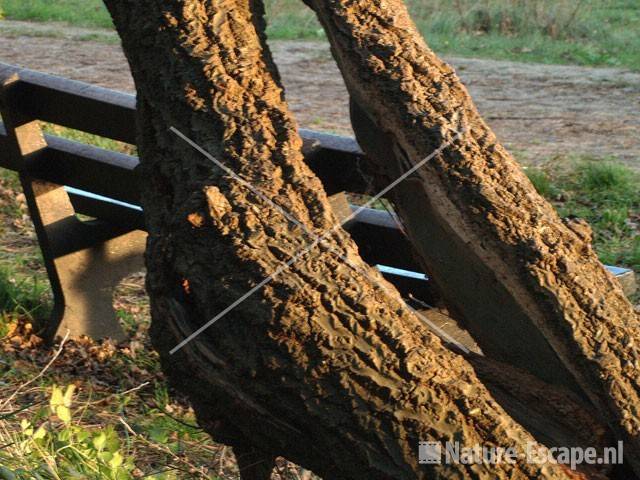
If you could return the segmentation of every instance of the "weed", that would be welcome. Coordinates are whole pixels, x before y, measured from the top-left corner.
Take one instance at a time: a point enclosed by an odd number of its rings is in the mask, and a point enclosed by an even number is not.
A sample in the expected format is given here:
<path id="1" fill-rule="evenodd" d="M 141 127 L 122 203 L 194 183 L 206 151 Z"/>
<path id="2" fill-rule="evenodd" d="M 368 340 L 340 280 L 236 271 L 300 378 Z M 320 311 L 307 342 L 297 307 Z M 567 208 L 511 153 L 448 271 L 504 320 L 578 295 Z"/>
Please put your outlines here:
<path id="1" fill-rule="evenodd" d="M 534 186 L 539 193 L 544 196 L 549 198 L 553 196 L 555 192 L 555 188 L 548 174 L 543 170 L 535 168 L 530 168 L 526 170 L 527 175 Z"/>

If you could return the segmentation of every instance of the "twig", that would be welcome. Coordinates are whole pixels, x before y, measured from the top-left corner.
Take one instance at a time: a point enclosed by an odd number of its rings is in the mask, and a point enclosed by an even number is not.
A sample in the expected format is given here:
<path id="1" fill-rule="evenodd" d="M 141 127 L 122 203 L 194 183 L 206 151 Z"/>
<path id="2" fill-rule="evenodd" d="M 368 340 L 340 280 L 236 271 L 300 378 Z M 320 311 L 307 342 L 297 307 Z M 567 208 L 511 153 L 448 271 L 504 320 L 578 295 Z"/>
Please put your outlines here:
<path id="1" fill-rule="evenodd" d="M 67 332 L 62 340 L 58 349 L 52 358 L 39 373 L 28 381 L 19 386 L 8 399 L 3 402 L 0 406 L 0 410 L 7 406 L 18 394 L 21 390 L 43 376 L 44 374 L 61 354 L 63 350 L 65 344 L 70 334 L 68 329 Z"/>
<path id="2" fill-rule="evenodd" d="M 0 415 L 0 421 L 6 420 L 7 419 L 25 410 L 29 409 L 33 407 L 41 404 L 45 402 L 45 400 L 40 400 L 42 401 L 35 402 L 22 407 L 18 409 L 5 414 Z"/>
<path id="3" fill-rule="evenodd" d="M 111 394 L 106 397 L 102 398 L 102 399 L 91 402 L 87 402 L 87 405 L 96 405 L 107 401 L 114 397 L 126 395 L 135 392 L 144 388 L 151 383 L 147 381 L 137 386 L 122 392 L 116 392 Z"/>
<path id="4" fill-rule="evenodd" d="M 227 447 L 223 446 L 220 456 L 218 470 L 218 476 L 222 478 L 224 463 L 226 459 L 226 453 Z"/>
<path id="5" fill-rule="evenodd" d="M 141 478 L 145 478 L 160 474 L 169 472 L 174 471 L 183 471 L 175 467 L 169 467 L 161 470 L 157 470 L 139 477 Z"/>
<path id="6" fill-rule="evenodd" d="M 186 427 L 199 431 L 205 431 L 201 427 L 191 424 L 180 419 L 172 415 L 154 401 L 152 402 L 145 402 L 147 406 L 158 409 L 162 413 L 166 416 L 178 423 Z"/>

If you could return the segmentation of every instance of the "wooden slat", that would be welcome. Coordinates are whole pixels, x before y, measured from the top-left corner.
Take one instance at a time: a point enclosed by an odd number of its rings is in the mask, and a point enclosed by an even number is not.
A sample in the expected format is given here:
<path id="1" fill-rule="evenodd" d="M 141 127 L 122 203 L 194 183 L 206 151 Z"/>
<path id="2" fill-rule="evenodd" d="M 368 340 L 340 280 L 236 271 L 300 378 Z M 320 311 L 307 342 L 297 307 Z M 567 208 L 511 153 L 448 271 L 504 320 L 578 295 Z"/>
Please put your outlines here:
<path id="1" fill-rule="evenodd" d="M 325 189 L 329 195 L 344 191 L 361 194 L 370 193 L 371 186 L 363 175 L 360 165 L 366 165 L 365 157 L 356 141 L 351 138 L 317 132 L 309 130 L 301 129 L 300 134 L 305 144 L 304 153 L 306 162 L 323 183 Z"/>
<path id="2" fill-rule="evenodd" d="M 49 148 L 29 161 L 29 173 L 38 178 L 60 184 L 70 186 L 130 203 L 137 204 L 139 188 L 137 180 L 130 176 L 139 163 L 138 158 L 50 135 L 45 135 Z M 345 145 L 344 137 L 336 137 L 338 142 L 334 143 L 330 135 L 329 142 L 319 146 L 313 143 L 305 148 L 306 160 L 325 186 L 327 193 L 331 195 L 344 191 L 356 193 L 364 193 L 366 186 L 364 181 L 358 172 L 356 163 L 360 160 L 359 156 L 338 149 Z M 1 152 L 8 146 L 4 126 L 0 122 L 0 167 L 7 168 L 11 167 Z"/>
<path id="3" fill-rule="evenodd" d="M 71 202 L 76 213 L 106 221 L 127 231 L 140 230 L 145 230 L 144 215 L 142 209 L 133 205 L 119 204 L 107 199 L 99 198 L 81 191 L 69 191 L 68 194 Z"/>
<path id="4" fill-rule="evenodd" d="M 107 150 L 77 142 L 49 135 L 45 135 L 48 146 L 45 150 L 29 157 L 26 166 L 26 173 L 33 177 L 61 185 L 69 186 L 124 202 L 138 205 L 140 188 L 136 171 L 139 161 L 137 157 Z M 5 130 L 4 125 L 0 122 L 0 167 L 8 168 L 7 159 L 1 154 L 8 146 L 8 141 Z"/>
<path id="5" fill-rule="evenodd" d="M 135 115 L 136 101 L 133 95 L 115 91 L 18 67 L 0 62 L 0 77 L 16 74 L 21 81 L 16 82 L 7 98 L 9 103 L 8 107 L 36 119 L 131 144 L 135 144 Z M 332 194 L 347 190 L 356 193 L 366 193 L 367 186 L 358 167 L 363 155 L 355 140 L 351 138 L 301 129 L 300 133 L 304 141 L 307 160 L 310 166 L 323 182 L 328 193 Z"/>
<path id="6" fill-rule="evenodd" d="M 141 188 L 137 174 L 138 158 L 63 139 L 47 136 L 48 149 L 29 159 L 26 169 L 30 176 L 61 185 L 69 186 L 82 190 L 114 199 L 123 202 L 139 205 Z"/>
<path id="7" fill-rule="evenodd" d="M 135 145 L 135 111 L 136 101 L 134 96 L 100 87 L 25 69 L 0 62 L 0 76 L 18 75 L 20 80 L 13 86 L 8 99 L 8 107 L 37 119 L 100 136 L 129 143 Z"/>

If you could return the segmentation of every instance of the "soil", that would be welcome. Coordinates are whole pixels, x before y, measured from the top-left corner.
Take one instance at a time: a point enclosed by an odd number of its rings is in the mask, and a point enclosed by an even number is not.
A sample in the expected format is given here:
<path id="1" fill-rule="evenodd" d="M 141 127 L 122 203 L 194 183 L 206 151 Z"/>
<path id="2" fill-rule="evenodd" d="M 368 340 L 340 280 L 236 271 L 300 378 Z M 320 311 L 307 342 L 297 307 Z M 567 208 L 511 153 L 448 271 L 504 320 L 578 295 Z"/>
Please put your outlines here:
<path id="1" fill-rule="evenodd" d="M 454 66 L 471 93 L 481 112 L 503 142 L 524 163 L 538 164 L 558 155 L 586 155 L 594 157 L 615 157 L 640 170 L 640 73 L 622 69 L 532 64 L 471 58 L 445 57 Z M 123 91 L 134 92 L 134 87 L 125 59 L 113 32 L 72 28 L 58 25 L 3 21 L 0 25 L 0 61 L 14 64 Z M 291 107 L 302 127 L 352 135 L 348 114 L 347 91 L 325 43 L 302 41 L 271 41 L 271 46 L 282 75 Z M 98 37 L 103 41 L 85 40 Z"/>

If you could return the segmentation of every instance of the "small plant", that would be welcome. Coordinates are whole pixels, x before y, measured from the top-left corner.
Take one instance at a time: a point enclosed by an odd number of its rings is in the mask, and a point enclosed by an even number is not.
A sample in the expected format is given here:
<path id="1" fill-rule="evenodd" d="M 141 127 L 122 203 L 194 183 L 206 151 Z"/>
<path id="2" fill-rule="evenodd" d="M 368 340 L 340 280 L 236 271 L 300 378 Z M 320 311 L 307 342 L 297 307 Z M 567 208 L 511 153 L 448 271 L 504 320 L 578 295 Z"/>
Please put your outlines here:
<path id="1" fill-rule="evenodd" d="M 448 25 L 464 32 L 478 35 L 489 34 L 496 34 L 507 36 L 536 34 L 556 38 L 579 38 L 589 33 L 590 27 L 587 23 L 590 17 L 592 7 L 591 3 L 584 0 L 577 1 L 569 0 L 530 0 L 525 2 L 518 0 L 457 0 L 453 2 L 438 0 L 430 0 L 430 10 L 434 12 L 448 12 L 449 17 L 455 11 L 454 17 Z M 409 1 L 417 10 L 420 6 L 425 7 L 424 2 L 416 1 Z"/>
<path id="2" fill-rule="evenodd" d="M 24 315 L 33 319 L 45 314 L 47 309 L 45 298 L 47 287 L 35 278 L 20 278 L 16 275 L 8 268 L 4 266 L 0 266 L 0 313 L 7 315 L 15 314 L 20 315 Z"/>
<path id="3" fill-rule="evenodd" d="M 75 386 L 69 384 L 64 391 L 61 387 L 53 386 L 48 407 L 40 409 L 31 420 L 22 419 L 19 432 L 8 437 L 0 432 L 0 442 L 6 445 L 0 452 L 0 479 L 6 480 L 57 479 L 69 479 L 76 478 L 102 480 L 126 480 L 132 478 L 134 467 L 133 461 L 122 453 L 120 440 L 114 428 L 109 426 L 98 429 L 89 429 L 74 421 L 72 408 Z"/>

